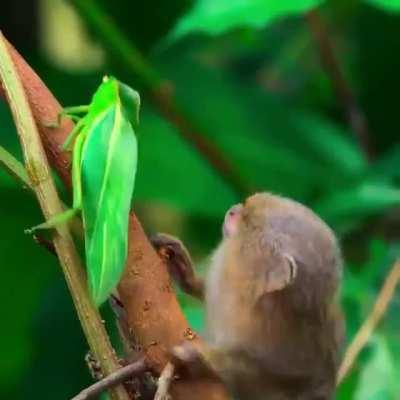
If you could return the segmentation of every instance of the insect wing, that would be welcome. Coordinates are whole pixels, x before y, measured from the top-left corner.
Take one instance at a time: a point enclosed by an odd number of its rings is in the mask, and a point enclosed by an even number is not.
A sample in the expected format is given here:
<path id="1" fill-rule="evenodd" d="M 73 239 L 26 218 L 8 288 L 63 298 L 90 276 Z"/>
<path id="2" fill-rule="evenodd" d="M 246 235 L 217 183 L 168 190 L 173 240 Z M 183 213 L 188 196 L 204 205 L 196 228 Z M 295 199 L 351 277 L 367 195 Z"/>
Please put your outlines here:
<path id="1" fill-rule="evenodd" d="M 122 108 L 125 116 L 131 123 L 133 127 L 136 127 L 139 122 L 140 97 L 138 92 L 134 90 L 127 85 L 121 82 L 118 82 L 119 94 L 120 99 L 122 104 Z"/>
<path id="2" fill-rule="evenodd" d="M 95 302 L 98 306 L 105 301 L 117 284 L 123 272 L 126 260 L 128 233 L 128 217 L 135 179 L 137 164 L 137 140 L 131 124 L 123 115 L 119 105 L 111 106 L 94 120 L 83 149 L 81 170 L 82 174 L 82 207 L 85 230 L 85 236 L 86 258 L 90 289 Z"/>

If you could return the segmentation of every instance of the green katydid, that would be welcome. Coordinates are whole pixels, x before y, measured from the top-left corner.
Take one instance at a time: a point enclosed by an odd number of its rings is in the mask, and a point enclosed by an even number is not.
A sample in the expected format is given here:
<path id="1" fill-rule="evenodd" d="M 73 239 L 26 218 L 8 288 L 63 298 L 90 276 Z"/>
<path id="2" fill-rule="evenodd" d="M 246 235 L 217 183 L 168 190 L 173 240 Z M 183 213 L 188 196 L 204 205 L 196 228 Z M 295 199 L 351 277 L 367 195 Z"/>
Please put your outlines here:
<path id="1" fill-rule="evenodd" d="M 62 114 L 76 120 L 77 124 L 63 145 L 64 150 L 72 147 L 72 164 L 73 204 L 72 208 L 29 230 L 31 232 L 37 229 L 48 229 L 66 221 L 77 213 L 81 211 L 85 232 L 85 248 L 89 285 L 95 304 L 100 305 L 105 301 L 117 284 L 122 274 L 126 260 L 128 235 L 128 219 L 137 166 L 137 141 L 134 129 L 137 125 L 140 102 L 139 93 L 112 77 L 105 77 L 95 93 L 89 106 L 72 107 L 63 110 Z"/>

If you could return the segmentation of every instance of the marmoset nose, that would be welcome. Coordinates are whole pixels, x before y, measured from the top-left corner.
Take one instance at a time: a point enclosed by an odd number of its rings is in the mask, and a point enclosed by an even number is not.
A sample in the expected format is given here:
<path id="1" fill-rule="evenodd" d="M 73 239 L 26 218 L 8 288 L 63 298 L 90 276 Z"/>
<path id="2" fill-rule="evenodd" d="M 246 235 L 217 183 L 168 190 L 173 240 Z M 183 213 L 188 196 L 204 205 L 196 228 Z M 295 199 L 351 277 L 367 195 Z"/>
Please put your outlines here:
<path id="1" fill-rule="evenodd" d="M 237 204 L 233 206 L 227 211 L 227 212 L 225 216 L 223 227 L 223 235 L 226 237 L 230 236 L 236 232 L 238 223 L 243 206 L 242 204 Z"/>

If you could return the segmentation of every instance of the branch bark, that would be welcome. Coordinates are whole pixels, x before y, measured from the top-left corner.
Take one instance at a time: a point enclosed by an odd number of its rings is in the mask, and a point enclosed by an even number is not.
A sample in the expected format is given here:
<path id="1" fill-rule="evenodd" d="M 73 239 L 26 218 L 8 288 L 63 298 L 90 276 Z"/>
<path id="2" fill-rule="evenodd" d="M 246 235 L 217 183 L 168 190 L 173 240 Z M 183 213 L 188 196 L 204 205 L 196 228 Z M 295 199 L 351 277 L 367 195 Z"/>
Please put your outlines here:
<path id="1" fill-rule="evenodd" d="M 306 17 L 307 23 L 316 43 L 322 65 L 331 81 L 339 101 L 342 105 L 349 125 L 361 149 L 369 160 L 373 159 L 374 153 L 369 132 L 367 120 L 350 86 L 345 77 L 337 59 L 328 33 L 317 11 L 313 10 L 308 13 Z"/>
<path id="2" fill-rule="evenodd" d="M 136 216 L 132 213 L 130 217 L 128 258 L 124 275 L 119 286 L 120 298 L 125 307 L 129 324 L 144 352 L 150 368 L 160 374 L 169 359 L 169 351 L 172 346 L 180 344 L 185 339 L 199 340 L 189 326 L 183 314 L 171 285 L 166 267 L 151 245 Z M 60 146 L 65 140 L 73 125 L 71 121 L 65 119 L 59 128 L 47 129 L 46 124 L 54 121 L 61 110 L 61 106 L 40 79 L 18 53 L 10 45 L 9 50 L 17 68 L 47 155 L 51 164 L 55 169 L 67 187 L 71 187 L 70 174 L 70 159 L 68 154 L 61 151 Z M 172 383 L 171 392 L 176 400 L 190 399 L 195 400 L 227 400 L 228 396 L 223 385 L 218 381 L 207 379 L 196 379 L 191 381 L 187 380 L 177 380 Z"/>

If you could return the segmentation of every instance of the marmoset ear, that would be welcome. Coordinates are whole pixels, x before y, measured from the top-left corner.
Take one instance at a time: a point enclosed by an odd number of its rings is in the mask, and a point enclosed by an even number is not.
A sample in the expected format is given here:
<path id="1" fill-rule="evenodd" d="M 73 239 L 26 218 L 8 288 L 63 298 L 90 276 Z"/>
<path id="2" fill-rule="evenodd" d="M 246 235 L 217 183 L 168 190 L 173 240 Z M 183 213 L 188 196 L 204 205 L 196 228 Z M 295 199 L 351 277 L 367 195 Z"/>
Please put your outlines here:
<path id="1" fill-rule="evenodd" d="M 257 299 L 261 298 L 263 295 L 283 290 L 294 283 L 298 274 L 298 265 L 294 257 L 288 254 L 273 250 L 270 248 L 266 248 L 252 261 L 263 269 L 262 271 L 258 271 L 259 277 L 256 284 L 256 292 L 255 294 Z"/>

